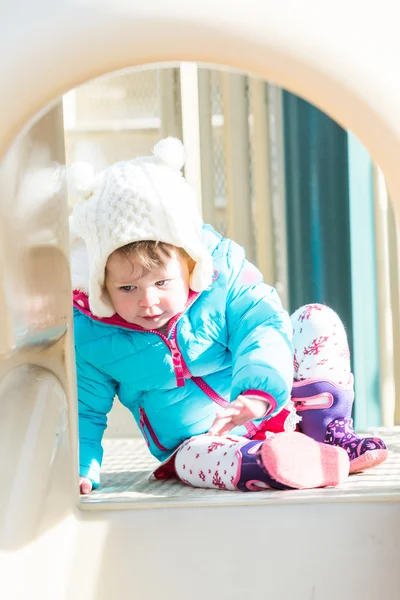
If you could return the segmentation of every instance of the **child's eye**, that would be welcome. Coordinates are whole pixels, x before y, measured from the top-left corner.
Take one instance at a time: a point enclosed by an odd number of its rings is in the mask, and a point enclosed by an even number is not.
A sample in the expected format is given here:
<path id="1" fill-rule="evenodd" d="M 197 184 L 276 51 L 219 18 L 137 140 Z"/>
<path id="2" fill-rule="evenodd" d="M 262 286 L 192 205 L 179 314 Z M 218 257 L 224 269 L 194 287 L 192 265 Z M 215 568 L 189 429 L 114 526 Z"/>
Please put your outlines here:
<path id="1" fill-rule="evenodd" d="M 132 285 L 127 285 L 125 286 L 121 286 L 119 289 L 126 292 L 132 291 L 137 288 L 136 287 Z"/>
<path id="2" fill-rule="evenodd" d="M 169 282 L 169 280 L 159 280 L 161 281 L 157 281 L 156 284 L 159 287 L 165 287 Z"/>

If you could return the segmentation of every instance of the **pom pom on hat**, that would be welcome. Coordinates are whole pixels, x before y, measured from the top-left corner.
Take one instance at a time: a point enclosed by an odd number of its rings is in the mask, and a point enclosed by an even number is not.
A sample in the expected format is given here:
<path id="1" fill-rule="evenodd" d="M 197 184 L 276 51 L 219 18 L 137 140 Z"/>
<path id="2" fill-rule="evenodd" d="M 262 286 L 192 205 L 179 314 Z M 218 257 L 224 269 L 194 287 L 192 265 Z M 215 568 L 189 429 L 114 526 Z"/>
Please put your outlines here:
<path id="1" fill-rule="evenodd" d="M 161 160 L 164 164 L 177 171 L 181 170 L 185 163 L 186 155 L 184 147 L 181 141 L 176 138 L 168 137 L 157 143 L 153 149 L 153 154 Z"/>
<path id="2" fill-rule="evenodd" d="M 95 172 L 93 167 L 90 163 L 83 161 L 74 162 L 69 169 L 67 174 L 68 186 L 71 195 L 83 198 L 89 197 L 92 192 L 95 178 Z"/>

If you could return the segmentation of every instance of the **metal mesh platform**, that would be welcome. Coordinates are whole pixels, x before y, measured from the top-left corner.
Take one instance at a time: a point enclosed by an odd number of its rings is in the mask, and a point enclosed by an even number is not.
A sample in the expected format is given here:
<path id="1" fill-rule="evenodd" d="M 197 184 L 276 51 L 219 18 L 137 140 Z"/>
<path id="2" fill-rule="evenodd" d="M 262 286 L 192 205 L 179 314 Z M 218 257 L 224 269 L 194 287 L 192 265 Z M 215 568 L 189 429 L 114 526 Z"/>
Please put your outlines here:
<path id="1" fill-rule="evenodd" d="M 389 457 L 385 463 L 364 473 L 350 476 L 346 482 L 339 487 L 313 490 L 279 491 L 271 490 L 254 493 L 249 493 L 191 488 L 176 480 L 159 481 L 149 480 L 149 476 L 152 470 L 158 463 L 149 453 L 145 443 L 140 439 L 104 439 L 104 456 L 101 487 L 88 496 L 82 497 L 82 508 L 159 508 L 167 506 L 195 506 L 243 504 L 247 505 L 308 502 L 312 500 L 323 502 L 329 501 L 400 500 L 400 427 L 388 430 L 380 429 L 369 431 L 367 435 L 377 435 L 384 439 L 390 451 Z"/>

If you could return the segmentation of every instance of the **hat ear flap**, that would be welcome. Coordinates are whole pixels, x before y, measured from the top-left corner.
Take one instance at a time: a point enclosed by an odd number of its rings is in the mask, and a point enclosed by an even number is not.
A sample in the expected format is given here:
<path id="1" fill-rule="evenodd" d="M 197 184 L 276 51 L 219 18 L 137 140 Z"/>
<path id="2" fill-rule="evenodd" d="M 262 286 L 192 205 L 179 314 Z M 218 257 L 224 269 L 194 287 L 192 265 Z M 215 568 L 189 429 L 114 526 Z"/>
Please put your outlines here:
<path id="1" fill-rule="evenodd" d="M 104 277 L 105 265 L 101 266 L 99 262 L 91 265 L 93 270 L 90 277 L 89 286 L 89 305 L 93 315 L 103 318 L 110 318 L 115 314 L 115 310 L 113 306 L 109 295 L 105 285 Z"/>
<path id="2" fill-rule="evenodd" d="M 212 257 L 208 253 L 204 253 L 199 259 L 196 263 L 190 277 L 190 287 L 193 291 L 197 292 L 201 292 L 209 288 L 212 282 L 213 278 L 213 274 L 214 270 Z"/>
<path id="3" fill-rule="evenodd" d="M 69 216 L 69 233 L 70 247 L 73 247 L 76 242 L 80 239 L 80 237 L 74 225 L 74 220 L 73 215 Z"/>

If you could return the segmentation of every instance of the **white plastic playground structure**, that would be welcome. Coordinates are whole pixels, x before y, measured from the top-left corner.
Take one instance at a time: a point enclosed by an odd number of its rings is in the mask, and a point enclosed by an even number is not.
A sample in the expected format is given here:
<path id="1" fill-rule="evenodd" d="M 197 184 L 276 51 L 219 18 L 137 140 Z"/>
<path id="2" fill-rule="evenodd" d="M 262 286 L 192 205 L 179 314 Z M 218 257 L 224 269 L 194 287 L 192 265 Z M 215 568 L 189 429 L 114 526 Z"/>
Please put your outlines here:
<path id="1" fill-rule="evenodd" d="M 116 492 L 103 502 L 100 495 L 82 504 L 78 494 L 75 378 L 72 343 L 66 193 L 63 182 L 64 148 L 60 95 L 89 79 L 124 67 L 175 61 L 189 61 L 226 66 L 268 79 L 314 103 L 359 137 L 383 171 L 398 216 L 400 207 L 400 39 L 398 27 L 398 1 L 337 0 L 333 4 L 314 0 L 203 0 L 199 2 L 154 0 L 143 4 L 129 0 L 3 0 L 0 10 L 0 193 L 0 359 L 0 598 L 7 600 L 72 600 L 237 599 L 268 598 L 276 600 L 353 598 L 397 600 L 400 596 L 400 481 L 391 481 L 388 467 L 386 485 L 380 488 L 373 475 L 343 492 L 244 494 L 202 492 L 187 496 L 139 493 L 121 499 Z"/>

